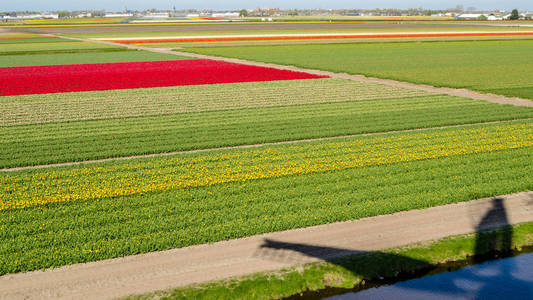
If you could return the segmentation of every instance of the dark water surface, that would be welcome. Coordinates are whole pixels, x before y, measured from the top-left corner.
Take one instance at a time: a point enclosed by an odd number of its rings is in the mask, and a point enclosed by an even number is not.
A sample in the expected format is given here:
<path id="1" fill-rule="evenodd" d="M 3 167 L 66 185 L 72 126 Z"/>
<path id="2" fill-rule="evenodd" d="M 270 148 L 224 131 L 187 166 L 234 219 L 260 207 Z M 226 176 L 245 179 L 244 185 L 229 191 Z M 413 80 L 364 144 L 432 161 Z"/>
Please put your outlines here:
<path id="1" fill-rule="evenodd" d="M 332 300 L 359 299 L 392 299 L 396 300 L 407 299 L 500 299 L 533 299 L 533 253 L 484 263 L 464 268 L 454 272 L 443 273 L 418 279 L 401 282 L 393 285 L 369 289 L 356 293 L 349 293 L 328 298 Z"/>

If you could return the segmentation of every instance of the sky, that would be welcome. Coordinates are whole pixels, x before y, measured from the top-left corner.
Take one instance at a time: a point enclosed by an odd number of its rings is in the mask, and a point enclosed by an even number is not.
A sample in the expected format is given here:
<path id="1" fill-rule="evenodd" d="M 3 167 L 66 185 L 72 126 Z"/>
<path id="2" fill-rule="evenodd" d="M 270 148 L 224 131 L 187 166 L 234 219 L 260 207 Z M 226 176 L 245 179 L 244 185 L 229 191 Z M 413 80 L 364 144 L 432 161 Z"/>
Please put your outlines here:
<path id="1" fill-rule="evenodd" d="M 46 10 L 70 10 L 103 9 L 107 11 L 122 11 L 126 7 L 132 10 L 142 10 L 154 8 L 163 10 L 172 9 L 175 5 L 176 9 L 204 9 L 227 10 L 244 8 L 249 9 L 258 7 L 265 8 L 276 8 L 287 9 L 298 8 L 302 9 L 307 8 L 357 8 L 361 9 L 384 8 L 415 8 L 440 9 L 453 8 L 460 4 L 465 8 L 472 7 L 482 10 L 503 9 L 510 10 L 516 8 L 522 11 L 528 10 L 533 11 L 533 0 L 509 0 L 505 1 L 499 0 L 454 0 L 450 1 L 438 0 L 374 0 L 370 1 L 344 0 L 259 0 L 153 0 L 148 1 L 144 0 L 0 0 L 0 11 L 33 10 L 37 11 Z"/>

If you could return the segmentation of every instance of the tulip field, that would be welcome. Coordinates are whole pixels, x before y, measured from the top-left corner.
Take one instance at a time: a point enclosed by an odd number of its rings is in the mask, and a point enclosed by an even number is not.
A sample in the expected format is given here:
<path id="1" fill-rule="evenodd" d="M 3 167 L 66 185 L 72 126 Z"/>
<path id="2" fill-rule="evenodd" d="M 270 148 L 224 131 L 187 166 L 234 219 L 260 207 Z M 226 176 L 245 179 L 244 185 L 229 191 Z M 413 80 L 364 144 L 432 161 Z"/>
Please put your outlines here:
<path id="1" fill-rule="evenodd" d="M 127 118 L 114 118 L 99 120 L 37 124 L 3 127 L 0 152 L 0 167 L 15 167 L 126 156 L 263 143 L 391 131 L 496 121 L 531 118 L 533 113 L 530 108 L 507 106 L 448 96 L 429 96 L 408 98 L 308 104 L 303 106 L 297 105 L 209 111 Z"/>
<path id="2" fill-rule="evenodd" d="M 366 100 L 375 100 L 422 97 L 427 101 L 430 94 L 421 91 L 374 84 L 364 84 L 353 80 L 323 79 L 284 81 L 268 81 L 222 84 L 192 85 L 145 89 L 114 90 L 76 93 L 43 94 L 0 98 L 0 122 L 3 126 L 103 119 L 165 115 L 183 113 L 234 110 L 267 107 L 273 107 Z"/>
<path id="3" fill-rule="evenodd" d="M 533 123 L 512 123 L 508 124 L 419 133 L 359 138 L 316 143 L 306 143 L 287 146 L 262 148 L 255 150 L 220 152 L 197 155 L 182 155 L 175 157 L 116 163 L 83 167 L 66 168 L 50 171 L 39 171 L 3 176 L 1 180 L 4 190 L 12 192 L 2 194 L 0 210 L 16 209 L 60 202 L 78 201 L 148 193 L 176 189 L 185 189 L 218 184 L 332 171 L 452 156 L 525 148 L 533 146 Z M 35 189 L 36 186 L 46 187 L 42 189 Z"/>
<path id="4" fill-rule="evenodd" d="M 172 61 L 141 62 L 95 64 L 83 64 L 51 66 L 13 67 L 0 69 L 0 85 L 4 86 L 0 92 L 0 96 L 32 94 L 39 94 L 69 92 L 103 90 L 143 88 L 153 87 L 223 83 L 257 81 L 307 79 L 321 77 L 314 75 L 287 71 L 234 64 L 209 60 L 174 60 Z"/>
<path id="5" fill-rule="evenodd" d="M 502 104 L 390 85 L 335 78 L 279 69 L 121 48 L 110 45 L 98 46 L 32 34 L 4 35 L 0 34 L 0 275 L 22 272 L 189 246 L 193 245 L 423 208 L 533 189 L 533 107 Z M 354 64 L 339 65 L 333 58 L 327 67 L 318 58 L 326 51 L 315 45 L 309 55 L 296 54 L 296 49 L 273 47 L 270 53 L 263 53 L 263 49 L 198 48 L 191 51 L 274 61 L 338 71 L 355 70 Z M 347 45 L 327 46 L 348 56 Z M 434 71 L 428 81 L 452 72 Z M 410 75 L 423 76 L 425 70 L 410 69 Z M 514 79 L 509 80 L 494 88 L 509 86 Z M 529 51 L 522 45 L 515 51 L 522 53 Z M 362 63 L 356 68 L 370 68 L 370 63 Z M 529 77 L 516 78 L 517 86 Z"/>
<path id="6" fill-rule="evenodd" d="M 0 212 L 2 248 L 1 273 L 10 273 L 210 242 L 266 232 L 289 229 L 474 199 L 492 195 L 532 189 L 533 165 L 531 161 L 533 138 L 531 123 L 516 123 L 438 131 L 395 134 L 381 137 L 371 137 L 238 151 L 225 151 L 205 155 L 201 154 L 41 170 L 21 171 L 1 175 L 3 208 Z"/>

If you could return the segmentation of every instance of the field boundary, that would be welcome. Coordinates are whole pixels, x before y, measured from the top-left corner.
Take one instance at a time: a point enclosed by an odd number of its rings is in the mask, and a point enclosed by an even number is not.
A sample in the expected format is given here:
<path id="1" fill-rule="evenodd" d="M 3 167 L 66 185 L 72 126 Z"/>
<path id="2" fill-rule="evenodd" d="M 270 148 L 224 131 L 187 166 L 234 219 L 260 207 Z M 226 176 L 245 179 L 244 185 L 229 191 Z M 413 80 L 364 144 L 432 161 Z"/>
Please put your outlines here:
<path id="1" fill-rule="evenodd" d="M 400 133 L 416 132 L 452 128 L 457 128 L 481 125 L 486 125 L 504 123 L 509 123 L 532 120 L 533 118 L 524 118 L 522 119 L 506 120 L 461 124 L 442 126 L 421 128 L 398 130 L 380 132 L 364 133 L 350 135 L 332 136 L 305 139 L 291 140 L 284 141 L 242 145 L 199 149 L 157 153 L 138 155 L 119 157 L 80 161 L 49 164 L 19 167 L 7 168 L 0 169 L 0 172 L 12 172 L 25 170 L 46 169 L 48 168 L 63 167 L 78 165 L 84 165 L 117 161 L 124 161 L 136 159 L 147 158 L 163 157 L 184 154 L 211 152 L 238 149 L 249 149 L 270 146 L 293 144 L 315 142 L 358 137 L 373 136 Z"/>
<path id="2" fill-rule="evenodd" d="M 481 199 L 419 210 L 414 210 L 350 221 L 258 235 L 244 238 L 138 255 L 89 263 L 72 265 L 48 270 L 0 276 L 0 298 L 51 299 L 71 299 L 75 298 L 96 299 L 109 299 L 211 281 L 259 272 L 276 270 L 312 262 L 341 257 L 359 253 L 386 249 L 499 227 L 533 221 L 533 192 L 523 192 L 514 194 Z M 330 250 L 321 252 L 319 258 L 288 249 L 265 248 L 265 244 L 271 242 L 297 244 L 314 246 Z M 506 214 L 507 218 L 503 221 L 499 218 L 485 219 L 488 212 Z M 501 203 L 501 207 L 494 204 L 496 198 Z M 485 221 L 482 227 L 479 226 L 481 220 Z"/>

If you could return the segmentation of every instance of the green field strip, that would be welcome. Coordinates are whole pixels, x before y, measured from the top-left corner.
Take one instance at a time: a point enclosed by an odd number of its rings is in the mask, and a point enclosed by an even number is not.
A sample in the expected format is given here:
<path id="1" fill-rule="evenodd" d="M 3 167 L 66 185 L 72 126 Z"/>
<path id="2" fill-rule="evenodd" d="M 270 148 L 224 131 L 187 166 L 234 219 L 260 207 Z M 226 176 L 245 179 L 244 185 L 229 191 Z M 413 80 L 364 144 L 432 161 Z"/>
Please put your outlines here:
<path id="1" fill-rule="evenodd" d="M 502 89 L 518 87 L 527 88 L 533 87 L 533 60 L 529 59 L 533 56 L 533 40 L 501 40 L 499 41 L 468 41 L 408 43 L 372 43 L 274 46 L 225 47 L 191 48 L 184 50 L 203 54 L 230 57 L 316 69 L 377 77 L 426 84 L 483 91 L 489 89 Z M 533 95 L 527 91 L 519 94 L 529 99 L 533 99 Z"/>
<path id="2" fill-rule="evenodd" d="M 532 160 L 533 150 L 526 148 L 424 160 L 323 173 L 217 185 L 184 190 L 180 189 L 152 194 L 56 204 L 44 207 L 0 212 L 0 274 L 12 273 L 162 250 L 271 232 L 355 219 L 413 209 L 417 209 L 533 189 L 532 181 L 533 167 Z"/>
<path id="3" fill-rule="evenodd" d="M 56 38 L 50 37 L 52 38 L 14 38 L 4 39 L 0 38 L 0 45 L 2 45 L 0 49 L 3 51 L 6 47 L 8 47 L 12 45 L 18 45 L 23 46 L 29 44 L 53 43 L 55 44 L 58 43 L 70 43 L 75 41 L 61 38 Z M 2 37 L 1 34 L 0 37 Z"/>
<path id="4" fill-rule="evenodd" d="M 16 33 L 10 33 L 0 32 L 0 38 L 14 39 L 18 39 L 32 37 L 40 37 L 43 35 L 38 34 L 34 34 Z"/>
<path id="5" fill-rule="evenodd" d="M 4 126 L 72 121 L 160 115 L 208 111 L 310 104 L 413 97 L 431 95 L 422 91 L 353 81 L 348 79 L 323 79 L 255 82 L 205 85 L 199 85 L 123 90 L 99 91 L 90 92 L 10 96 L 0 97 L 0 126 Z"/>
<path id="6" fill-rule="evenodd" d="M 531 99 L 533 94 L 533 86 L 529 87 L 504 88 L 496 89 L 486 89 L 481 91 L 483 92 L 497 94 L 504 95 L 510 97 L 528 98 Z"/>
<path id="7" fill-rule="evenodd" d="M 31 55 L 0 55 L 0 67 L 28 66 L 51 65 L 78 64 L 103 63 L 122 62 L 153 61 L 175 60 L 186 59 L 192 59 L 188 57 L 143 51 L 105 51 L 103 52 L 75 53 L 47 54 Z"/>
<path id="8" fill-rule="evenodd" d="M 0 167 L 4 168 L 46 164 L 168 152 L 304 139 L 442 126 L 529 118 L 533 117 L 533 108 L 502 105 L 476 100 L 441 95 L 437 96 L 396 99 L 359 101 L 320 104 L 193 113 L 160 116 L 28 125 L 2 127 L 0 134 Z"/>
<path id="9" fill-rule="evenodd" d="M 71 41 L 67 43 L 60 42 L 48 43 L 36 43 L 14 44 L 5 44 L 0 47 L 0 53 L 21 52 L 37 52 L 42 51 L 65 50 L 87 50 L 116 48 L 117 49 L 122 49 L 122 47 L 108 45 L 106 44 L 92 43 Z"/>
<path id="10" fill-rule="evenodd" d="M 94 49 L 78 49 L 64 50 L 60 49 L 56 50 L 48 50 L 26 51 L 20 51 L 0 52 L 0 56 L 8 56 L 12 57 L 16 55 L 40 55 L 49 54 L 47 55 L 54 54 L 80 54 L 80 55 L 92 53 L 114 52 L 133 51 L 138 51 L 124 48 L 96 48 Z"/>

